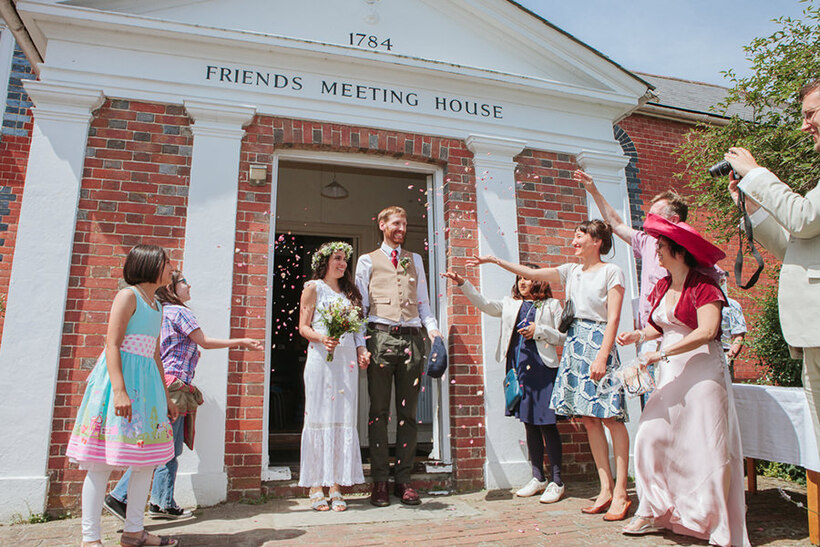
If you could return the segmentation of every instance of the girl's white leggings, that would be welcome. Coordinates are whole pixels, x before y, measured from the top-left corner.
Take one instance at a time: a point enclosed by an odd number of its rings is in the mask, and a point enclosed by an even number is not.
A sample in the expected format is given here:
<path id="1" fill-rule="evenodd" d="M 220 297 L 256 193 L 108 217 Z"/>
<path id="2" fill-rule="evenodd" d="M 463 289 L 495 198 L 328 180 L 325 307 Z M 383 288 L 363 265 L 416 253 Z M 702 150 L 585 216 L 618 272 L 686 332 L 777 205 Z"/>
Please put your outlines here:
<path id="1" fill-rule="evenodd" d="M 108 481 L 112 468 L 100 465 L 89 469 L 85 478 L 82 491 L 82 533 L 84 542 L 101 541 L 101 514 Z M 128 489 L 128 502 L 125 522 L 123 528 L 123 532 L 138 532 L 144 530 L 144 512 L 153 473 L 155 467 L 132 467 Z"/>

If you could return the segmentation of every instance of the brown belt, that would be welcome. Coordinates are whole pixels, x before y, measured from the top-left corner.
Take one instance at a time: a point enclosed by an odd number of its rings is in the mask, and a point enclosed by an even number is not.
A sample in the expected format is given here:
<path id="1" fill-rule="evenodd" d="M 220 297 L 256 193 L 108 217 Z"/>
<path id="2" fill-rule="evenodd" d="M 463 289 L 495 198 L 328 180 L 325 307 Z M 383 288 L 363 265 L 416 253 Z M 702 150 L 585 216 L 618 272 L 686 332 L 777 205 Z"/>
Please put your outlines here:
<path id="1" fill-rule="evenodd" d="M 368 330 L 374 330 L 388 333 L 392 335 L 416 335 L 420 334 L 422 329 L 420 327 L 398 326 L 394 326 L 372 322 L 368 324 Z"/>

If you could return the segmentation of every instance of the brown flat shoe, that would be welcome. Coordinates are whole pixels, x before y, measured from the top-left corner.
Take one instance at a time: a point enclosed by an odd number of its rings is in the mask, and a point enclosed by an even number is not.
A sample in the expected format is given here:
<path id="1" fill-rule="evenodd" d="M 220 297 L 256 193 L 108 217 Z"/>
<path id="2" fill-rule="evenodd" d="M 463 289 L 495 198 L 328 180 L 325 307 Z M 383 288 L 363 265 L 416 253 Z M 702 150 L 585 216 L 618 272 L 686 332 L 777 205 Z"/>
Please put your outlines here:
<path id="1" fill-rule="evenodd" d="M 380 507 L 385 507 L 390 505 L 388 489 L 386 481 L 378 481 L 373 483 L 373 489 L 370 498 L 370 503 L 375 506 Z"/>
<path id="2" fill-rule="evenodd" d="M 123 547 L 140 547 L 154 545 L 161 547 L 175 547 L 179 544 L 177 540 L 166 536 L 152 536 L 143 529 L 141 537 L 135 537 L 123 535 L 121 537 L 120 545 Z M 147 543 L 151 539 L 159 540 L 159 543 L 155 543 L 151 544 Z"/>
<path id="3" fill-rule="evenodd" d="M 606 512 L 609 508 L 612 501 L 611 497 L 608 501 L 598 506 L 590 506 L 582 508 L 581 512 L 585 514 L 598 514 Z"/>
<path id="4" fill-rule="evenodd" d="M 403 504 L 410 505 L 419 505 L 421 502 L 419 495 L 415 490 L 405 483 L 396 483 L 394 491 L 394 495 L 400 498 L 400 500 Z"/>
<path id="5" fill-rule="evenodd" d="M 613 513 L 609 511 L 604 515 L 603 520 L 608 521 L 621 521 L 626 519 L 632 504 L 631 500 L 628 500 L 625 505 L 623 511 L 620 513 Z"/>

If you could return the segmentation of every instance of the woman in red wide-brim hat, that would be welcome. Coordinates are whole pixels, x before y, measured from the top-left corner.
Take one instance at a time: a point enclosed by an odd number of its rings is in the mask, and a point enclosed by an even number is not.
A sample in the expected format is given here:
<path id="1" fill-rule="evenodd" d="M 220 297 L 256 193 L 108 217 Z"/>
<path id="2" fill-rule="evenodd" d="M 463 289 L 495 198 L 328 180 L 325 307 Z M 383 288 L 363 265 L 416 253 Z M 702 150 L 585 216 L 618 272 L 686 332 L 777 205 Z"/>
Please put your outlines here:
<path id="1" fill-rule="evenodd" d="M 730 379 L 720 340 L 721 311 L 727 299 L 714 280 L 696 270 L 697 266 L 712 266 L 726 254 L 704 238 L 692 227 L 684 223 L 673 223 L 657 215 L 648 215 L 643 230 L 658 239 L 658 259 L 670 274 L 658 282 L 649 297 L 653 307 L 648 324 L 643 330 L 621 333 L 617 342 L 623 345 L 662 337 L 660 351 L 645 353 L 641 360 L 647 364 L 656 363 L 656 389 L 651 395 L 642 414 L 635 442 L 635 474 L 639 505 L 633 519 L 623 530 L 624 534 L 641 535 L 665 528 L 677 533 L 696 537 L 721 546 L 749 546 L 746 528 L 742 460 L 739 427 L 733 403 Z"/>

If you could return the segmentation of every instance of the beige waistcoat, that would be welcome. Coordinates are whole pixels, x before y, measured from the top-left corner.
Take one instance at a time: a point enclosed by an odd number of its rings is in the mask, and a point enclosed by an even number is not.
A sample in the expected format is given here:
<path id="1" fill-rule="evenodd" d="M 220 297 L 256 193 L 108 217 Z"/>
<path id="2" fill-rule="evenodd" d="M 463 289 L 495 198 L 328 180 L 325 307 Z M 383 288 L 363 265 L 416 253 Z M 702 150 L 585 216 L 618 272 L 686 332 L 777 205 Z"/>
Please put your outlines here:
<path id="1" fill-rule="evenodd" d="M 417 274 L 414 261 L 411 253 L 402 249 L 398 257 L 400 262 L 398 267 L 394 267 L 390 259 L 380 248 L 368 254 L 372 262 L 372 269 L 368 289 L 370 297 L 370 314 L 395 322 L 406 322 L 419 316 L 417 292 Z M 406 272 L 401 263 L 404 258 L 407 265 Z"/>

